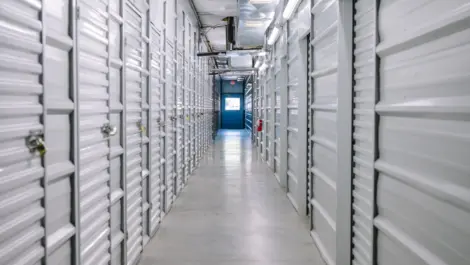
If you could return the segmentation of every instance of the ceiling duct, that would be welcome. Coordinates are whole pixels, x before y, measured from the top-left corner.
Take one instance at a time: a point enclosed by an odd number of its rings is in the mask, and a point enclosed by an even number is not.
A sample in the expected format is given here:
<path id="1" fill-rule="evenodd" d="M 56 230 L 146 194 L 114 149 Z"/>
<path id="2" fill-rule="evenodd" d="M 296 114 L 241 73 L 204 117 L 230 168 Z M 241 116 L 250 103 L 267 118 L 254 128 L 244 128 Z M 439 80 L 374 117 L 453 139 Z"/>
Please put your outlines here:
<path id="1" fill-rule="evenodd" d="M 256 47 L 263 46 L 265 32 L 274 17 L 277 4 L 278 4 L 279 0 L 238 0 L 239 16 L 237 35 L 237 46 L 244 47 Z"/>
<path id="2" fill-rule="evenodd" d="M 223 20 L 227 22 L 226 29 L 226 50 L 228 51 L 232 50 L 234 45 L 235 45 L 235 18 L 233 17 L 228 17 Z"/>

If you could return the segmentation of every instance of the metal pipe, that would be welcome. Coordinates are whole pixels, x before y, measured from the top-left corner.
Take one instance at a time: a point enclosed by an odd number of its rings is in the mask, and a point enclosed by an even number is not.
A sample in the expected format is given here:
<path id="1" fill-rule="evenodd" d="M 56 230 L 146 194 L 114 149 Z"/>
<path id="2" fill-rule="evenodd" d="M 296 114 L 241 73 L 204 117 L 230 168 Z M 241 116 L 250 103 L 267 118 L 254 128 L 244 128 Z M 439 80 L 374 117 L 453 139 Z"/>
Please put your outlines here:
<path id="1" fill-rule="evenodd" d="M 226 54 L 224 53 L 226 52 L 200 52 L 196 54 L 198 55 L 196 56 L 201 57 L 216 57 L 222 55 Z"/>
<path id="2" fill-rule="evenodd" d="M 250 71 L 254 71 L 257 69 L 253 68 L 230 68 L 222 69 L 216 68 L 218 69 L 212 69 L 209 71 L 214 72 L 233 72 Z"/>

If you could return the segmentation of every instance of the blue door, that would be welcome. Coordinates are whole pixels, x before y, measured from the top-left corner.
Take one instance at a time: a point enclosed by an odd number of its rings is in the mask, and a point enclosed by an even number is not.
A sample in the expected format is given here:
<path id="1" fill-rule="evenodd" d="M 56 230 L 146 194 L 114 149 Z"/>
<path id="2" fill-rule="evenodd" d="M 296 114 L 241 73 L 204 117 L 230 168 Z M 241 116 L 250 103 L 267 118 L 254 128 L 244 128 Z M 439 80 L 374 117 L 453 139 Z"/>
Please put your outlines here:
<path id="1" fill-rule="evenodd" d="M 244 112 L 243 105 L 244 107 L 243 98 L 243 94 L 222 94 L 222 101 L 222 129 L 244 129 Z"/>

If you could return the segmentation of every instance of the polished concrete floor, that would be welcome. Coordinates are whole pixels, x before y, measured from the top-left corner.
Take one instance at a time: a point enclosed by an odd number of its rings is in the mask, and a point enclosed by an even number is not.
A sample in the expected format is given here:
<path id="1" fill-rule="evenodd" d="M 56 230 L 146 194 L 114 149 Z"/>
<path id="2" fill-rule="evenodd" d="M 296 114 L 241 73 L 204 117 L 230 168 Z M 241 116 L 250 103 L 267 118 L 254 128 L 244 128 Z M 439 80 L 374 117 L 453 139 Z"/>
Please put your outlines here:
<path id="1" fill-rule="evenodd" d="M 323 264 L 309 234 L 307 222 L 297 214 L 271 172 L 264 163 L 257 158 L 256 152 L 252 147 L 248 134 L 242 131 L 220 131 L 216 141 L 185 189 L 179 197 L 170 213 L 165 218 L 157 234 L 145 248 L 140 265 L 318 265 Z"/>

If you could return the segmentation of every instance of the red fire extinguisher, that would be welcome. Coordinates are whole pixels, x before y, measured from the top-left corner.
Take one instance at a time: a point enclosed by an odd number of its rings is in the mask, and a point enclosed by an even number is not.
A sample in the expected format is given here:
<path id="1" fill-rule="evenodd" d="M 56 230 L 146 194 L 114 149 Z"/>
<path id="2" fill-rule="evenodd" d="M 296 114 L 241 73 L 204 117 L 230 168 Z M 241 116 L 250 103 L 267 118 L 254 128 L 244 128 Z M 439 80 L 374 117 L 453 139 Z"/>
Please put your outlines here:
<path id="1" fill-rule="evenodd" d="M 262 130 L 263 122 L 260 118 L 258 121 L 257 128 L 257 132 L 261 132 Z"/>

